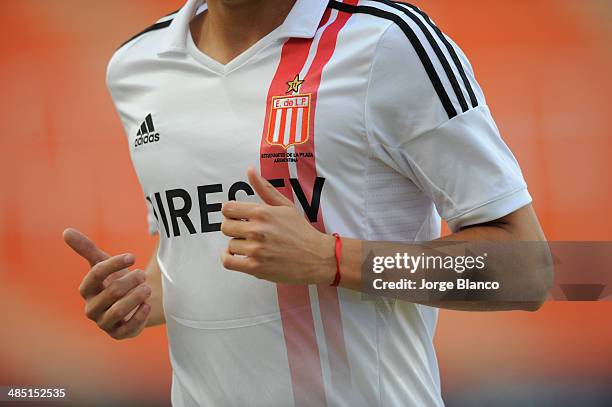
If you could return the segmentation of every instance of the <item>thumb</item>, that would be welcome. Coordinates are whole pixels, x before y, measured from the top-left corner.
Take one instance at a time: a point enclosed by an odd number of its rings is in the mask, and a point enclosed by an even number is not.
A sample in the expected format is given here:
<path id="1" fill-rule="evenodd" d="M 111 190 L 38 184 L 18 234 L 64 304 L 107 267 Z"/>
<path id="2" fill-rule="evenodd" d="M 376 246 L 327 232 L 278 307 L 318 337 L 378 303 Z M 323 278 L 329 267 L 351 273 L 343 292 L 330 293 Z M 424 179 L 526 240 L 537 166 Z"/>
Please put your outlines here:
<path id="1" fill-rule="evenodd" d="M 75 229 L 69 228 L 63 231 L 63 238 L 67 245 L 71 247 L 75 252 L 87 260 L 92 267 L 96 264 L 110 257 L 110 256 L 96 246 L 92 240 L 82 233 Z"/>
<path id="2" fill-rule="evenodd" d="M 249 167 L 247 173 L 250 185 L 252 186 L 257 194 L 266 204 L 274 206 L 293 206 L 293 202 L 288 199 L 256 171 L 253 167 Z"/>

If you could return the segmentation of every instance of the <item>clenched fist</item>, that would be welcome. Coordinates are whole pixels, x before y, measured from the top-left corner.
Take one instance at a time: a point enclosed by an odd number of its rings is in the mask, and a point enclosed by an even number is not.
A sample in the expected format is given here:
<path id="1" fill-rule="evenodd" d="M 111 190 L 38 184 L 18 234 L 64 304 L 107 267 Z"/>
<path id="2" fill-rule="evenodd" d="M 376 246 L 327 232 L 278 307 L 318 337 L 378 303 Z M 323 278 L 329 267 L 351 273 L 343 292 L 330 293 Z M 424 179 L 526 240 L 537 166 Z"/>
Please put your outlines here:
<path id="1" fill-rule="evenodd" d="M 334 252 L 335 237 L 320 232 L 312 226 L 287 198 L 252 168 L 248 168 L 248 176 L 250 184 L 262 200 L 262 204 L 247 202 L 230 201 L 223 205 L 222 212 L 225 218 L 221 226 L 222 233 L 231 238 L 227 248 L 221 255 L 222 264 L 226 269 L 246 273 L 273 282 L 291 284 L 329 284 L 333 281 L 336 271 L 336 264 Z"/>
<path id="2" fill-rule="evenodd" d="M 91 268 L 82 281 L 79 288 L 80 295 L 86 300 L 85 311 L 86 316 L 94 322 L 114 339 L 123 339 L 137 336 L 145 327 L 152 307 L 146 302 L 152 294 L 151 286 L 147 285 L 145 272 L 139 270 L 131 271 L 127 269 L 134 264 L 136 258 L 131 254 L 123 254 L 112 257 L 102 251 L 85 235 L 75 229 L 66 229 L 63 234 L 64 241 L 77 253 L 88 261 Z"/>

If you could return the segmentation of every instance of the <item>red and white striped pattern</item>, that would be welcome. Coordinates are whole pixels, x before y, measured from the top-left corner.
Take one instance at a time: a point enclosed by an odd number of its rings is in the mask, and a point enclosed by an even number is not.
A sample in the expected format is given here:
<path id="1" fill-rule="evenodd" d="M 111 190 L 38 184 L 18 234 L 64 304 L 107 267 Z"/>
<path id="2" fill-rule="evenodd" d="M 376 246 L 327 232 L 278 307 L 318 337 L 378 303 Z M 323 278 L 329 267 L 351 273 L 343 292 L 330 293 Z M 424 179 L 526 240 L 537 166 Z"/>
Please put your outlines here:
<path id="1" fill-rule="evenodd" d="M 271 109 L 271 114 L 268 126 L 268 131 L 267 140 L 269 144 L 279 145 L 286 149 L 292 145 L 308 142 L 310 113 L 310 104 L 311 94 L 305 95 L 295 95 L 283 97 L 273 97 Z"/>
<path id="2" fill-rule="evenodd" d="M 278 153 L 295 143 L 295 152 L 311 153 L 313 158 L 299 161 L 296 168 L 289 164 L 274 163 L 264 159 L 260 159 L 261 173 L 266 179 L 284 179 L 287 187 L 289 175 L 296 171 L 307 197 L 311 200 L 314 183 L 317 176 L 314 140 L 314 128 L 316 101 L 323 69 L 334 53 L 339 32 L 348 20 L 349 15 L 334 13 L 327 9 L 320 24 L 322 29 L 313 39 L 292 39 L 286 42 L 281 53 L 281 59 L 268 93 L 268 113 L 269 121 L 264 129 L 264 138 L 261 144 L 261 153 Z M 278 284 L 278 296 L 296 406 L 305 405 L 326 405 L 322 366 L 309 287 Z M 318 300 L 328 357 L 329 372 L 335 392 L 344 393 L 350 386 L 350 371 L 347 357 L 337 288 L 319 285 L 315 296 Z M 303 95 L 279 96 L 286 92 L 286 82 L 299 72 L 304 81 Z M 308 138 L 302 142 L 297 142 L 296 133 L 299 110 L 302 110 L 300 129 Z M 308 96 L 308 123 L 303 120 L 306 108 L 293 106 Z M 319 231 L 326 232 L 320 210 L 315 226 Z M 294 200 L 292 189 L 284 187 L 279 190 L 290 200 Z M 358 0 L 347 0 L 348 4 L 356 4 Z M 301 308 L 304 312 L 294 312 Z"/>

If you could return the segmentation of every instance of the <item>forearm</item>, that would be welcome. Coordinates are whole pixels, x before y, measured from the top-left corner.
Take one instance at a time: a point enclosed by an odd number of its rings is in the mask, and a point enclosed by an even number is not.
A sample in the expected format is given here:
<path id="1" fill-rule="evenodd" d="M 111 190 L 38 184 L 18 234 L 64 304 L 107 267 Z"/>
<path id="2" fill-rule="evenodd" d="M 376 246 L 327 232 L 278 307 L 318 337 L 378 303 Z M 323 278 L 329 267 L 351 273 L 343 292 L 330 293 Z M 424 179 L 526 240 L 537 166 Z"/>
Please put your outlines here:
<path id="1" fill-rule="evenodd" d="M 476 273 L 465 272 L 461 277 L 470 278 L 479 278 L 484 276 L 488 281 L 497 281 L 507 289 L 487 294 L 485 298 L 480 298 L 474 294 L 460 300 L 445 297 L 436 289 L 418 291 L 409 301 L 445 309 L 473 311 L 536 310 L 540 307 L 547 294 L 548 283 L 550 279 L 549 254 L 539 225 L 516 228 L 514 222 L 507 222 L 503 220 L 468 228 L 436 241 L 441 242 L 450 241 L 461 242 L 457 255 L 465 254 L 466 250 L 476 252 L 483 247 L 482 242 L 491 242 L 496 251 L 488 257 L 496 256 L 495 266 L 487 265 Z M 385 247 L 385 243 L 366 242 L 353 239 L 343 239 L 343 253 L 341 263 L 342 280 L 339 286 L 358 291 L 368 291 L 362 273 L 369 272 L 363 268 L 364 245 L 367 245 L 367 252 L 374 256 L 382 255 L 371 250 Z M 442 249 L 426 244 L 409 244 L 392 247 L 412 256 L 439 256 Z M 445 270 L 427 270 L 433 276 L 442 276 Z M 522 215 L 533 216 L 531 208 L 525 208 Z M 412 291 L 402 291 L 402 297 L 413 295 Z M 512 244 L 517 241 L 526 242 L 543 242 L 539 244 L 526 243 L 520 244 Z M 415 280 L 419 273 L 410 276 Z M 426 278 L 425 272 L 420 273 Z"/>
<path id="2" fill-rule="evenodd" d="M 163 297 L 161 279 L 161 271 L 157 259 L 157 251 L 158 247 L 157 245 L 146 268 L 145 272 L 147 277 L 146 281 L 151 288 L 151 295 L 147 302 L 151 307 L 151 311 L 145 327 L 150 327 L 160 325 L 165 323 L 165 317 L 163 307 Z"/>

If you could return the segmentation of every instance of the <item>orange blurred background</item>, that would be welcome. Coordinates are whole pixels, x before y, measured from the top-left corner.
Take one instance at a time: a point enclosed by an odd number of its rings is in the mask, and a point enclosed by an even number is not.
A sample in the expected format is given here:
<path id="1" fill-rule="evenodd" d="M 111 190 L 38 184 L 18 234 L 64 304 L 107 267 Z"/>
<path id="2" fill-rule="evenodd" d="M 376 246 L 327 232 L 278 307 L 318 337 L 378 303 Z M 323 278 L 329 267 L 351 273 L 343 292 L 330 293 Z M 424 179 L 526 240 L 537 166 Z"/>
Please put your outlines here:
<path id="1" fill-rule="evenodd" d="M 23 0 L 4 2 L 0 20 L 0 130 L 0 385 L 37 384 L 67 386 L 74 399 L 82 403 L 168 405 L 171 374 L 164 328 L 152 328 L 133 341 L 114 342 L 83 317 L 83 303 L 76 290 L 87 266 L 62 243 L 61 231 L 70 225 L 88 233 L 107 253 L 131 252 L 137 254 L 139 268 L 145 266 L 155 242 L 146 232 L 145 205 L 131 164 L 123 131 L 104 84 L 106 64 L 115 49 L 126 39 L 184 3 L 177 0 L 84 1 L 80 0 Z M 459 43 L 470 58 L 504 137 L 522 165 L 539 216 L 549 240 L 612 240 L 612 181 L 610 97 L 612 93 L 612 2 L 605 0 L 423 0 L 414 2 L 428 12 L 441 27 Z M 612 301 L 595 303 L 548 302 L 538 313 L 469 313 L 442 311 L 436 338 L 445 398 L 450 405 L 489 405 L 487 397 L 546 399 L 548 394 L 586 394 L 612 382 Z"/>

